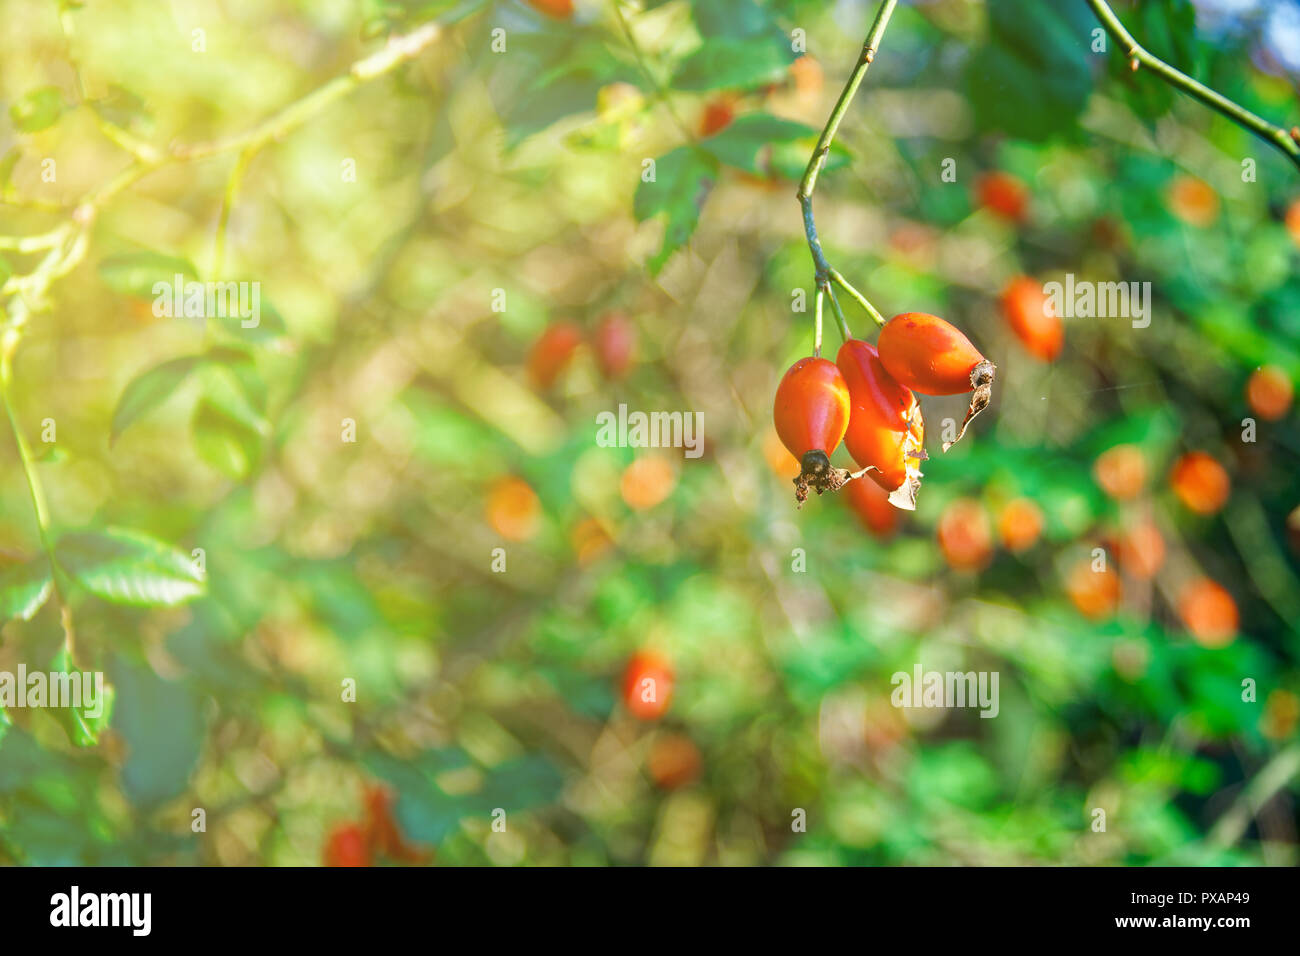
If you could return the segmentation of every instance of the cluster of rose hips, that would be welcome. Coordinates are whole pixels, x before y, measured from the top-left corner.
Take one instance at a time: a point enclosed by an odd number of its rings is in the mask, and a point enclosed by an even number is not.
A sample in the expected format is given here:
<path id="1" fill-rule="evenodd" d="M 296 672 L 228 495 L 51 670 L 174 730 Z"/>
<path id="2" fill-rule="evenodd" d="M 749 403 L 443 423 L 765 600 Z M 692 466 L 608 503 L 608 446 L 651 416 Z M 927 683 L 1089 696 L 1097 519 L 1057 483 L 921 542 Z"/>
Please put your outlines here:
<path id="1" fill-rule="evenodd" d="M 809 491 L 832 491 L 857 478 L 869 477 L 889 494 L 889 502 L 896 507 L 913 511 L 921 477 L 920 462 L 926 459 L 923 417 L 916 393 L 931 395 L 972 394 L 968 413 L 955 440 L 961 439 L 970 421 L 989 403 L 995 368 L 957 327 L 934 315 L 913 312 L 897 315 L 882 326 L 877 346 L 852 338 L 845 341 L 834 363 L 815 355 L 798 360 L 786 373 L 775 391 L 774 419 L 777 436 L 800 463 L 800 474 L 794 479 L 797 502 L 805 501 Z M 830 457 L 842 441 L 861 470 L 853 473 L 831 466 Z"/>
<path id="2" fill-rule="evenodd" d="M 393 815 L 391 794 L 384 787 L 371 785 L 366 787 L 364 794 L 364 819 L 360 822 L 347 822 L 336 825 L 329 834 L 323 852 L 323 865 L 333 867 L 371 867 L 378 859 L 399 863 L 426 863 L 432 860 L 433 854 L 412 845 L 405 840 Z"/>
<path id="3" fill-rule="evenodd" d="M 570 321 L 559 321 L 548 326 L 533 344 L 527 360 L 528 375 L 535 386 L 543 391 L 551 388 L 572 362 L 580 347 L 588 340 L 580 326 Z M 638 340 L 636 326 L 625 313 L 614 311 L 606 314 L 599 320 L 591 334 L 589 343 L 601 372 L 607 379 L 616 380 L 626 375 L 635 363 Z"/>

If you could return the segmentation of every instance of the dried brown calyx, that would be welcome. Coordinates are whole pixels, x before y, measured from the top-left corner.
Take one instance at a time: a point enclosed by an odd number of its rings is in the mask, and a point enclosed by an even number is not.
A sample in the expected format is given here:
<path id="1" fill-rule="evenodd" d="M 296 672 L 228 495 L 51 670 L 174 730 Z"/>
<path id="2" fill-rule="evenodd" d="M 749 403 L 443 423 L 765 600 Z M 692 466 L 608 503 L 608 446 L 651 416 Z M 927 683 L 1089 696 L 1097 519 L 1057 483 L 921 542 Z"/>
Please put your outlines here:
<path id="1" fill-rule="evenodd" d="M 834 467 L 825 452 L 817 448 L 804 454 L 801 460 L 801 474 L 793 479 L 796 491 L 796 500 L 800 508 L 807 499 L 810 489 L 815 490 L 818 495 L 828 491 L 835 491 L 842 487 L 850 477 L 850 473 L 845 469 Z"/>
<path id="2" fill-rule="evenodd" d="M 963 437 L 969 423 L 990 404 L 996 365 L 984 359 L 971 370 L 970 379 L 973 390 L 967 414 L 955 439 L 943 443 L 942 449 L 945 453 L 953 445 Z"/>

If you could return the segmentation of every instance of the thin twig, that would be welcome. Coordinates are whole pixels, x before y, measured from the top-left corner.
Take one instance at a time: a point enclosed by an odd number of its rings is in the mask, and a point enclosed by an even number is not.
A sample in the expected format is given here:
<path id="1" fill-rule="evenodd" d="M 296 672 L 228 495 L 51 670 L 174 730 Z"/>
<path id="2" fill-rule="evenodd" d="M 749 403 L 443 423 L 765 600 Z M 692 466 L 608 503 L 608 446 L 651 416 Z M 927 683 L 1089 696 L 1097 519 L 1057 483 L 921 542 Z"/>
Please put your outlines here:
<path id="1" fill-rule="evenodd" d="M 861 293 L 854 289 L 842 278 L 834 280 L 835 273 L 827 260 L 816 230 L 812 201 L 819 173 L 828 155 L 841 122 L 876 53 L 896 4 L 896 0 L 883 0 L 879 8 L 856 65 L 839 97 L 815 146 L 798 188 L 797 196 L 802 209 L 806 237 L 815 267 L 815 281 L 818 288 L 826 290 L 840 324 L 841 332 L 848 338 L 847 324 L 830 288 L 831 281 L 836 281 L 881 325 L 884 321 L 880 314 Z"/>
<path id="2" fill-rule="evenodd" d="M 1273 124 L 1170 65 L 1143 48 L 1121 22 L 1105 0 L 1087 0 L 1100 23 L 1124 50 L 1134 71 L 1144 66 L 1176 88 L 1208 105 L 1244 128 L 1278 148 L 1300 168 L 1300 128 L 1294 127 L 1289 131 Z"/>

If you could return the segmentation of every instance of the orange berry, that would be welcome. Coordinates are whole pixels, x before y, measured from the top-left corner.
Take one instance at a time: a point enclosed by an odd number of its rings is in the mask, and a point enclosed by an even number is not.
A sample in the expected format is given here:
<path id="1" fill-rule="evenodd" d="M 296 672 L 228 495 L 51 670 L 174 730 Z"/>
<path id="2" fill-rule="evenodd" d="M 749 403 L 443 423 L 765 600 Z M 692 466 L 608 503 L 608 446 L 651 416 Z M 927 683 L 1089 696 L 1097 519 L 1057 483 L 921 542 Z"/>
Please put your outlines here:
<path id="1" fill-rule="evenodd" d="M 1293 385 L 1287 373 L 1277 366 L 1266 365 L 1256 369 L 1249 378 L 1246 391 L 1248 402 L 1256 414 L 1267 420 L 1276 420 L 1285 416 L 1290 408 L 1293 396 Z"/>
<path id="2" fill-rule="evenodd" d="M 1198 643 L 1205 647 L 1214 648 L 1225 646 L 1235 638 L 1239 623 L 1237 606 L 1234 599 L 1222 586 L 1210 579 L 1201 577 L 1186 584 L 1178 596 L 1178 613 L 1184 624 Z"/>
<path id="3" fill-rule="evenodd" d="M 556 19 L 568 19 L 572 17 L 575 9 L 574 0 L 526 0 L 536 10 Z"/>
<path id="4" fill-rule="evenodd" d="M 795 89 L 798 94 L 808 96 L 818 95 L 823 86 L 823 71 L 817 60 L 805 54 L 794 60 L 789 67 L 789 71 L 794 81 Z"/>
<path id="5" fill-rule="evenodd" d="M 899 510 L 889 502 L 890 493 L 877 482 L 866 480 L 865 477 L 849 481 L 843 492 L 844 498 L 863 526 L 868 532 L 881 538 L 888 538 L 897 530 Z"/>
<path id="6" fill-rule="evenodd" d="M 735 117 L 734 97 L 728 93 L 710 100 L 706 105 L 699 123 L 699 135 L 704 139 L 720 132 L 731 124 Z"/>
<path id="7" fill-rule="evenodd" d="M 702 765 L 702 758 L 698 749 L 691 739 L 681 734 L 668 734 L 655 738 L 647 758 L 647 767 L 654 783 L 665 790 L 677 789 L 690 784 L 698 778 Z"/>
<path id="8" fill-rule="evenodd" d="M 1154 523 L 1149 520 L 1143 520 L 1129 525 L 1120 532 L 1115 544 L 1116 556 L 1126 573 L 1137 579 L 1148 580 L 1158 572 L 1164 562 L 1166 551 L 1162 535 Z"/>
<path id="9" fill-rule="evenodd" d="M 937 530 L 939 546 L 948 564 L 954 569 L 966 571 L 980 570 L 988 564 L 992 555 L 992 534 L 988 518 L 979 502 L 968 498 L 959 498 L 948 504 L 941 515 Z"/>
<path id="10" fill-rule="evenodd" d="M 1170 480 L 1174 491 L 1186 507 L 1202 515 L 1211 515 L 1221 509 L 1228 499 L 1230 491 L 1230 480 L 1226 471 L 1213 457 L 1203 451 L 1193 451 L 1182 456 L 1176 463 L 1171 473 Z"/>
<path id="11" fill-rule="evenodd" d="M 1001 218 L 1013 222 L 1021 222 L 1025 218 L 1029 196 L 1025 184 L 1015 176 L 1001 171 L 994 171 L 979 175 L 974 186 L 978 203 Z"/>
<path id="12" fill-rule="evenodd" d="M 851 412 L 843 443 L 860 468 L 872 468 L 864 475 L 889 492 L 899 491 L 894 500 L 912 511 L 921 476 L 919 464 L 924 455 L 924 425 L 919 402 L 911 391 L 894 380 L 884 367 L 874 347 L 864 341 L 850 338 L 841 345 L 836 362 L 848 387 Z"/>
<path id="13" fill-rule="evenodd" d="M 1140 448 L 1131 444 L 1119 444 L 1105 451 L 1094 462 L 1093 475 L 1096 482 L 1107 495 L 1115 500 L 1131 499 L 1140 493 L 1146 480 L 1146 459 Z"/>
<path id="14" fill-rule="evenodd" d="M 1285 225 L 1289 234 L 1296 245 L 1300 247 L 1300 199 L 1297 199 L 1288 206 L 1285 216 Z"/>
<path id="15" fill-rule="evenodd" d="M 659 455 L 645 455 L 636 459 L 624 469 L 620 481 L 620 492 L 626 504 L 637 511 L 651 508 L 665 500 L 672 491 L 676 482 L 676 477 L 672 466 L 667 459 Z"/>
<path id="16" fill-rule="evenodd" d="M 512 541 L 524 541 L 534 536 L 539 528 L 541 511 L 540 502 L 534 491 L 522 478 L 507 476 L 495 481 L 489 490 L 486 507 L 487 519 L 492 528 L 503 537 Z"/>
<path id="17" fill-rule="evenodd" d="M 1040 508 L 1033 500 L 1026 498 L 1017 498 L 1007 503 L 1000 512 L 998 519 L 998 531 L 999 537 L 1005 547 L 1012 552 L 1020 552 L 1029 549 L 1039 540 L 1044 524 L 1044 517 Z"/>
<path id="18" fill-rule="evenodd" d="M 544 390 L 550 388 L 569 364 L 582 341 L 582 331 L 572 322 L 557 322 L 547 327 L 534 344 L 530 352 L 527 364 L 530 377 L 537 387 Z"/>
<path id="19" fill-rule="evenodd" d="M 941 318 L 930 314 L 913 312 L 896 315 L 881 328 L 876 347 L 880 362 L 892 378 L 908 389 L 928 395 L 948 395 L 969 392 L 975 387 L 972 378 L 981 367 L 988 368 L 990 381 L 992 366 L 961 331 Z"/>
<path id="20" fill-rule="evenodd" d="M 1091 619 L 1098 620 L 1112 615 L 1117 607 L 1121 593 L 1119 576 L 1109 567 L 1099 571 L 1094 570 L 1090 561 L 1077 562 L 1069 571 L 1066 582 L 1066 592 L 1081 614 Z"/>
<path id="21" fill-rule="evenodd" d="M 644 650 L 636 653 L 630 660 L 624 672 L 622 687 L 622 697 L 625 705 L 632 715 L 641 720 L 656 720 L 666 712 L 670 704 L 674 685 L 674 674 L 670 663 L 664 655 L 652 650 Z"/>
<path id="22" fill-rule="evenodd" d="M 1190 225 L 1204 227 L 1211 225 L 1218 216 L 1219 200 L 1216 191 L 1202 180 L 1187 175 L 1179 175 L 1174 178 L 1168 189 L 1167 200 L 1170 211 L 1176 218 Z"/>
<path id="23" fill-rule="evenodd" d="M 328 836 L 322 854 L 324 866 L 331 867 L 367 867 L 372 865 L 371 852 L 365 832 L 360 825 L 353 823 L 345 823 L 335 827 Z"/>
<path id="24" fill-rule="evenodd" d="M 1001 302 L 1003 313 L 1014 333 L 1031 355 L 1045 362 L 1053 362 L 1059 355 L 1064 345 L 1064 332 L 1062 320 L 1053 311 L 1051 301 L 1039 282 L 1024 276 L 1019 276 L 1011 280 L 1002 293 Z"/>

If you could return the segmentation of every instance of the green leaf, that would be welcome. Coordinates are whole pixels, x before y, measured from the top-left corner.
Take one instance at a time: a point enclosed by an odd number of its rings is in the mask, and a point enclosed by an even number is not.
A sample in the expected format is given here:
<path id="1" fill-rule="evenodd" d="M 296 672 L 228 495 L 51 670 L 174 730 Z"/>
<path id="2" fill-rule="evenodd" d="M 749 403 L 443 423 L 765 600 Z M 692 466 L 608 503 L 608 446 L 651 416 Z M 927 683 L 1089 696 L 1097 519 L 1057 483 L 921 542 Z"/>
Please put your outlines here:
<path id="1" fill-rule="evenodd" d="M 0 157 L 0 192 L 4 191 L 10 183 L 13 171 L 17 163 L 21 157 L 21 150 L 19 146 L 14 146 L 5 153 L 3 157 Z"/>
<path id="2" fill-rule="evenodd" d="M 232 420 L 259 435 L 269 434 L 270 426 L 263 412 L 266 395 L 259 391 L 261 385 L 252 362 L 240 353 L 229 351 L 210 353 L 209 360 L 202 366 L 202 400 Z"/>
<path id="3" fill-rule="evenodd" d="M 667 221 L 662 247 L 649 261 L 648 266 L 652 274 L 657 273 L 672 254 L 689 240 L 697 225 L 701 209 L 717 176 L 717 162 L 712 156 L 689 146 L 682 146 L 655 160 L 655 181 L 641 181 L 634 196 L 634 213 L 639 222 L 663 214 Z"/>
<path id="4" fill-rule="evenodd" d="M 18 566 L 8 568 L 0 573 L 0 623 L 11 619 L 30 620 L 48 599 L 52 591 L 52 578 L 48 560 L 42 555 Z"/>
<path id="5" fill-rule="evenodd" d="M 279 311 L 269 302 L 260 302 L 256 325 L 244 326 L 244 318 L 234 315 L 219 316 L 214 319 L 212 327 L 219 335 L 221 340 L 240 345 L 266 345 L 284 338 L 288 332 L 286 323 Z M 251 317 L 246 321 L 253 321 Z"/>
<path id="6" fill-rule="evenodd" d="M 29 92 L 11 105 L 10 116 L 14 125 L 20 132 L 27 133 L 39 132 L 54 125 L 67 108 L 61 90 L 52 86 L 45 86 Z"/>
<path id="7" fill-rule="evenodd" d="M 103 696 L 93 704 L 97 714 L 90 714 L 91 704 L 83 697 L 82 707 L 50 707 L 50 713 L 60 723 L 72 744 L 78 747 L 88 747 L 97 745 L 102 732 L 109 727 L 115 698 L 115 691 L 111 684 L 102 683 L 99 689 Z M 51 672 L 75 675 L 82 674 L 64 647 L 55 657 L 50 666 Z"/>
<path id="8" fill-rule="evenodd" d="M 93 595 L 114 604 L 141 606 L 172 606 L 187 602 L 203 594 L 206 589 L 204 576 L 196 570 L 188 556 L 171 545 L 138 531 L 111 528 L 105 531 L 70 532 L 61 537 L 56 546 L 56 555 L 61 566 L 82 586 Z"/>
<path id="9" fill-rule="evenodd" d="M 795 56 L 787 47 L 768 42 L 756 43 L 750 38 L 721 38 L 709 40 L 680 64 L 672 79 L 672 87 L 686 91 L 705 91 L 719 89 L 749 90 L 782 80 Z"/>
<path id="10" fill-rule="evenodd" d="M 7 260 L 2 256 L 0 256 L 0 286 L 2 286 L 13 273 L 12 268 Z"/>
<path id="11" fill-rule="evenodd" d="M 192 424 L 193 436 L 197 452 L 202 459 L 231 480 L 242 481 L 253 471 L 261 457 L 261 438 L 258 432 L 243 422 L 234 418 L 204 399 L 197 404 Z"/>
<path id="12" fill-rule="evenodd" d="M 1091 90 L 1089 30 L 1094 25 L 1084 4 L 1069 0 L 1043 0 L 1029 5 L 1013 0 L 989 0 L 989 42 L 974 53 L 968 66 L 967 83 L 979 128 L 999 130 L 1027 140 L 1040 141 L 1073 128 Z"/>
<path id="13" fill-rule="evenodd" d="M 753 113 L 739 117 L 729 126 L 716 135 L 701 141 L 700 148 L 727 165 L 756 174 L 765 174 L 770 171 L 772 146 L 779 143 L 788 143 L 817 136 L 816 131 L 804 124 L 763 113 Z M 802 151 L 803 165 L 807 163 L 812 143 L 808 149 Z"/>
<path id="14" fill-rule="evenodd" d="M 151 369 L 132 380 L 123 391 L 113 415 L 110 436 L 110 445 L 132 423 L 164 402 L 190 375 L 202 361 L 201 356 L 188 356 L 168 361 Z"/>
<path id="15" fill-rule="evenodd" d="M 111 256 L 101 261 L 98 270 L 101 279 L 117 293 L 145 299 L 155 298 L 154 285 L 161 282 L 173 287 L 177 273 L 182 276 L 182 281 L 195 281 L 199 272 L 188 260 L 150 251 L 142 251 Z"/>
<path id="16" fill-rule="evenodd" d="M 707 38 L 738 38 L 758 36 L 775 31 L 778 35 L 783 36 L 768 12 L 754 0 L 696 0 L 692 5 L 692 15 L 700 34 Z"/>

